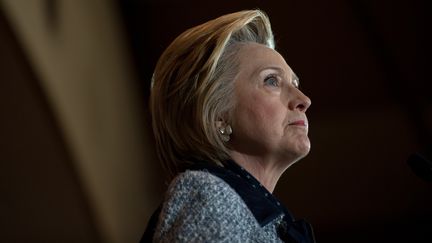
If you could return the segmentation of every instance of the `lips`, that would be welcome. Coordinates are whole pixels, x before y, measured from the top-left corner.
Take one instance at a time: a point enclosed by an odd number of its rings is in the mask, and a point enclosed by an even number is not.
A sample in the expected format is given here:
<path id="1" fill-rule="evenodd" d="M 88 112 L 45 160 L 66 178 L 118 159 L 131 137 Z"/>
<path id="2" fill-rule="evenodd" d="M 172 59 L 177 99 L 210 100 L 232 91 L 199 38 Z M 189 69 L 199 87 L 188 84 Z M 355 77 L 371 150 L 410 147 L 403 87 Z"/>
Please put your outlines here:
<path id="1" fill-rule="evenodd" d="M 303 126 L 307 127 L 308 125 L 308 123 L 304 120 L 299 120 L 289 123 L 289 125 L 299 126 Z"/>

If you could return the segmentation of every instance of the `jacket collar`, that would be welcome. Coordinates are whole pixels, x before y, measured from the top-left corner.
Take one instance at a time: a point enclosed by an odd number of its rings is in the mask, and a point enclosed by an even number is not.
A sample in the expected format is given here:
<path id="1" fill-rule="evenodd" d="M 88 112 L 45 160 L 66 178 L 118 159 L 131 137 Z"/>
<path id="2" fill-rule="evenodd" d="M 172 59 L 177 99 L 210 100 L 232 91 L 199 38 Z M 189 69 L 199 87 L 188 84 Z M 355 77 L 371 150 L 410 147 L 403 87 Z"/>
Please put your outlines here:
<path id="1" fill-rule="evenodd" d="M 248 172 L 234 161 L 232 160 L 226 160 L 224 163 L 224 167 L 217 166 L 202 162 L 194 164 L 191 169 L 206 171 L 222 179 L 232 187 L 243 200 L 254 216 L 259 224 L 263 227 L 282 215 L 282 221 L 277 227 L 277 231 L 280 238 L 285 242 L 308 243 L 315 243 L 315 239 L 312 227 L 309 223 L 302 219 L 295 221 L 293 216 L 261 183 Z"/>
<path id="2" fill-rule="evenodd" d="M 278 217 L 285 215 L 287 221 L 291 222 L 295 221 L 292 215 L 255 177 L 253 176 L 238 164 L 232 160 L 226 160 L 224 163 L 224 167 L 214 166 L 207 163 L 198 163 L 191 167 L 192 170 L 204 170 L 222 179 L 232 187 L 243 200 L 250 210 L 260 225 L 264 226 L 271 222 Z"/>

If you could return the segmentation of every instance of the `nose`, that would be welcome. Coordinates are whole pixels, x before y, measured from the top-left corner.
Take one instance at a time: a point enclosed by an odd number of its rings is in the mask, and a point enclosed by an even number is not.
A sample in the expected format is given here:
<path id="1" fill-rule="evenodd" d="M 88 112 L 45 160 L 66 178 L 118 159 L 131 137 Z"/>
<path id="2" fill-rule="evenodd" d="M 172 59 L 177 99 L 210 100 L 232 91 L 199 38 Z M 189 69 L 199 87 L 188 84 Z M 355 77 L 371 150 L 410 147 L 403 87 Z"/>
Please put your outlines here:
<path id="1" fill-rule="evenodd" d="M 291 100 L 289 104 L 289 109 L 294 110 L 298 110 L 302 112 L 306 112 L 306 110 L 310 107 L 311 103 L 311 99 L 298 89 L 295 89 L 295 90 L 292 95 L 293 95 Z"/>

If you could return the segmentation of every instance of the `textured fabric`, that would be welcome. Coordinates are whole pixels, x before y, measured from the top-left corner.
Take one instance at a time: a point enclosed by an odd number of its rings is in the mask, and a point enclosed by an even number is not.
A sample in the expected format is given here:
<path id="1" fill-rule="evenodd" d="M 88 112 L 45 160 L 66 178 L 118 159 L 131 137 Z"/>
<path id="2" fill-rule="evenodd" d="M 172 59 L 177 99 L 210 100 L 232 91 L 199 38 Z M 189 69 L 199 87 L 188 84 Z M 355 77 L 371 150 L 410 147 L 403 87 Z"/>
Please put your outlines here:
<path id="1" fill-rule="evenodd" d="M 169 187 L 165 201 L 159 218 L 159 222 L 154 235 L 154 242 L 283 242 L 278 238 L 277 228 L 282 221 L 284 215 L 282 214 L 263 227 L 258 222 L 252 213 L 239 195 L 223 180 L 205 171 L 186 171 L 175 178 Z"/>
<path id="2" fill-rule="evenodd" d="M 206 171 L 220 178 L 224 181 L 239 194 L 243 201 L 248 207 L 260 225 L 264 226 L 282 214 L 286 215 L 287 224 L 291 224 L 294 220 L 292 214 L 258 181 L 255 177 L 242 167 L 232 160 L 226 160 L 224 163 L 224 167 L 217 166 L 206 163 L 200 163 L 198 162 L 190 168 L 193 170 L 201 170 Z"/>

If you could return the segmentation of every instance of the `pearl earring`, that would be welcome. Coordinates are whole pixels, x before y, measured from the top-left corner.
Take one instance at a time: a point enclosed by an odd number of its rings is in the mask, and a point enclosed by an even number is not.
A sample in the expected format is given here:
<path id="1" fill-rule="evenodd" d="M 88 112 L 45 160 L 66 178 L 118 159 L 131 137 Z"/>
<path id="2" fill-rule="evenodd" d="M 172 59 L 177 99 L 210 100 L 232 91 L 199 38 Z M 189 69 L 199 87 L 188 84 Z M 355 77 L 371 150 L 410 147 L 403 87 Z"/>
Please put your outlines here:
<path id="1" fill-rule="evenodd" d="M 230 136 L 232 133 L 232 129 L 230 125 L 226 125 L 228 126 L 222 127 L 219 128 L 219 132 L 221 135 L 221 137 L 224 142 L 228 142 L 230 140 Z"/>

